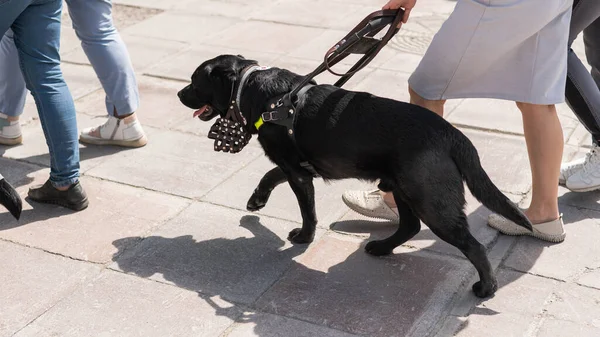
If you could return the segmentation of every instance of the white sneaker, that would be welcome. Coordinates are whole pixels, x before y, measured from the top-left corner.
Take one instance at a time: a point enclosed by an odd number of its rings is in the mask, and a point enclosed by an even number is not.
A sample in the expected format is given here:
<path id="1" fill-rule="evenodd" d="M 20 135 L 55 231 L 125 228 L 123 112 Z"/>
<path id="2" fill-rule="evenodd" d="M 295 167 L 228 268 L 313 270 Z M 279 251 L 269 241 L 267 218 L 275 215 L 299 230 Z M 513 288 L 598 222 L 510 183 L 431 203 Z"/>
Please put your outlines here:
<path id="1" fill-rule="evenodd" d="M 542 240 L 557 243 L 564 241 L 566 234 L 563 226 L 562 213 L 558 219 L 551 221 L 538 224 L 533 224 L 533 232 L 532 232 L 497 214 L 493 213 L 488 217 L 488 225 L 491 227 L 496 229 L 502 233 L 508 235 L 518 236 L 525 235 L 532 236 Z"/>
<path id="2" fill-rule="evenodd" d="M 147 144 L 147 138 L 135 114 L 135 113 L 122 119 L 111 116 L 108 119 L 104 124 L 97 127 L 87 128 L 82 131 L 80 135 L 80 142 L 89 144 L 100 145 L 117 145 L 127 147 L 141 147 Z"/>
<path id="3" fill-rule="evenodd" d="M 566 187 L 573 192 L 586 192 L 600 189 L 600 148 L 594 147 L 586 156 L 586 160 L 582 166 L 582 168 L 567 178 Z"/>
<path id="4" fill-rule="evenodd" d="M 372 191 L 347 191 L 342 195 L 342 199 L 347 206 L 354 211 L 365 216 L 374 218 L 391 220 L 392 221 L 399 221 L 399 216 L 396 208 L 389 207 L 385 202 L 379 190 Z"/>
<path id="5" fill-rule="evenodd" d="M 559 180 L 559 185 L 566 186 L 566 183 L 569 177 L 580 171 L 583 167 L 585 163 L 590 161 L 597 160 L 597 156 L 599 155 L 600 150 L 596 144 L 592 144 L 592 149 L 588 152 L 584 158 L 580 158 L 570 162 L 564 163 L 561 166 Z"/>
<path id="6" fill-rule="evenodd" d="M 21 126 L 19 120 L 13 121 L 8 121 L 8 116 L 4 114 L 0 113 L 0 144 L 5 145 L 17 145 L 22 143 L 22 137 Z"/>

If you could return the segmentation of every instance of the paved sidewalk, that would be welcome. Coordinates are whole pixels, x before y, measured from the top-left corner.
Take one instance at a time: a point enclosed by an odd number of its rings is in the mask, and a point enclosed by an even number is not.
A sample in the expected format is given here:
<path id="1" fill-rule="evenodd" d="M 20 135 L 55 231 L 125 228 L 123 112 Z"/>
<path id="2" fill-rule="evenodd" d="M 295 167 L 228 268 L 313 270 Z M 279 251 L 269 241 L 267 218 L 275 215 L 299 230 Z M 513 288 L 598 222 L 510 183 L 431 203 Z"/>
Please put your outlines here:
<path id="1" fill-rule="evenodd" d="M 266 208 L 257 214 L 245 212 L 245 204 L 262 175 L 272 167 L 255 140 L 240 155 L 214 153 L 212 141 L 206 138 L 209 125 L 192 118 L 192 111 L 180 104 L 175 93 L 187 83 L 193 70 L 204 60 L 223 53 L 234 53 L 305 74 L 318 65 L 325 51 L 369 13 L 382 7 L 383 0 L 226 0 L 119 0 L 115 9 L 116 22 L 128 45 L 139 77 L 142 105 L 138 114 L 149 136 L 149 145 L 132 151 L 109 147 L 81 147 L 83 183 L 90 197 L 90 209 L 76 214 L 57 207 L 26 202 L 21 221 L 15 222 L 3 208 L 0 212 L 0 336 L 328 336 L 600 336 L 600 192 L 575 194 L 561 188 L 560 203 L 566 225 L 567 240 L 555 246 L 531 239 L 502 236 L 485 224 L 489 212 L 469 195 L 468 214 L 473 233 L 488 249 L 501 286 L 494 299 L 477 300 L 469 289 L 476 278 L 475 270 L 457 249 L 441 241 L 426 229 L 386 258 L 374 258 L 363 252 L 364 243 L 393 233 L 395 224 L 366 220 L 349 211 L 340 200 L 343 190 L 369 187 L 353 179 L 329 185 L 316 182 L 319 228 L 315 242 L 309 246 L 292 246 L 285 237 L 301 220 L 297 203 L 289 187 L 283 185 L 274 192 Z M 503 192 L 526 207 L 531 180 L 520 115 L 513 103 L 481 99 L 452 101 L 448 105 L 448 120 L 460 127 L 478 148 L 484 168 Z M 370 65 L 351 80 L 346 87 L 407 101 L 407 78 L 418 63 L 431 38 L 456 3 L 448 0 L 420 0 L 411 20 Z M 28 100 L 22 147 L 0 147 L 0 169 L 24 197 L 30 185 L 44 182 L 49 171 L 47 149 L 34 104 Z M 65 17 L 62 48 L 65 75 L 76 101 L 80 129 L 104 121 L 104 94 Z M 566 105 L 559 106 L 565 137 L 565 161 L 585 154 L 590 138 Z M 331 83 L 334 78 L 326 74 L 316 80 Z M 580 40 L 575 47 L 583 55 Z"/>

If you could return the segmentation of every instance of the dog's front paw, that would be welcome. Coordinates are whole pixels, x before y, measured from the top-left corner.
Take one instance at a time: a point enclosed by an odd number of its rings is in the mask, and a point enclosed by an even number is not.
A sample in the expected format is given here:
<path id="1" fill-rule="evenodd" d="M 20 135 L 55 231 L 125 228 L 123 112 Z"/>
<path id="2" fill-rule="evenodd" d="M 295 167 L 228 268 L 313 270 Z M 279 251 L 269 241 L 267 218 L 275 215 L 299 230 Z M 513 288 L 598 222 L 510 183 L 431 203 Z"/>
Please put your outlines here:
<path id="1" fill-rule="evenodd" d="M 481 281 L 479 281 L 474 284 L 473 283 L 472 289 L 475 295 L 480 298 L 486 298 L 491 296 L 495 293 L 498 288 L 498 285 L 496 280 L 491 281 L 493 282 L 484 283 Z"/>
<path id="2" fill-rule="evenodd" d="M 253 212 L 258 211 L 265 207 L 266 204 L 269 198 L 270 193 L 268 194 L 259 193 L 258 191 L 254 191 L 254 192 L 250 198 L 247 203 L 247 210 Z"/>
<path id="3" fill-rule="evenodd" d="M 365 247 L 365 251 L 369 254 L 375 256 L 382 256 L 391 254 L 393 251 L 394 247 L 389 247 L 385 242 L 381 241 L 370 241 Z"/>
<path id="4" fill-rule="evenodd" d="M 303 232 L 301 228 L 297 228 L 290 231 L 290 232 L 287 239 L 293 243 L 300 244 L 306 244 L 312 242 L 314 238 L 314 233 L 310 233 L 308 234 L 304 232 Z"/>

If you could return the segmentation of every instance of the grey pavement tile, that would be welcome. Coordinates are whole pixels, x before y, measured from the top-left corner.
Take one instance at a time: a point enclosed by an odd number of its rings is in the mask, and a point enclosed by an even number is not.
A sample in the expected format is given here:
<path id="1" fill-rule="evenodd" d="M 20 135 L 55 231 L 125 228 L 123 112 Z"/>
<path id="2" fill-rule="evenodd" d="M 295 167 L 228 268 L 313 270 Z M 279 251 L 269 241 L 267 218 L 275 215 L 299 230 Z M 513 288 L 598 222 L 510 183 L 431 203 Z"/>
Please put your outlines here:
<path id="1" fill-rule="evenodd" d="M 186 1 L 181 1 L 174 5 L 175 10 L 190 13 L 194 13 L 206 16 L 222 16 L 245 20 L 249 19 L 256 12 L 262 12 L 267 6 L 280 1 L 266 0 L 255 0 L 250 2 L 239 0 L 229 0 L 225 1 L 213 0 L 188 0 Z"/>
<path id="2" fill-rule="evenodd" d="M 243 315 L 238 321 L 239 321 L 227 336 L 232 337 L 289 337 L 355 337 L 357 336 L 350 334 L 305 322 L 292 319 L 285 317 L 268 314 L 250 312 Z"/>
<path id="3" fill-rule="evenodd" d="M 133 67 L 136 71 L 140 71 L 164 59 L 170 60 L 171 57 L 188 46 L 186 43 L 161 39 L 123 34 L 122 38 L 126 45 L 132 62 Z M 81 64 L 91 64 L 81 47 L 78 47 L 63 56 L 62 59 L 64 61 Z"/>
<path id="4" fill-rule="evenodd" d="M 353 235 L 357 235 L 370 240 L 380 240 L 389 237 L 395 232 L 398 227 L 397 222 L 383 221 L 378 221 L 361 215 L 350 210 L 341 220 L 332 224 L 332 229 L 337 232 Z M 499 233 L 487 225 L 487 220 L 491 211 L 481 204 L 467 191 L 465 195 L 467 202 L 465 212 L 467 215 L 471 233 L 481 243 L 488 248 L 494 243 Z M 464 255 L 455 247 L 441 240 L 424 224 L 422 224 L 422 231 L 402 246 L 435 251 L 444 254 L 451 254 L 464 258 Z M 507 195 L 513 202 L 518 203 L 522 197 L 511 195 Z"/>
<path id="5" fill-rule="evenodd" d="M 63 63 L 61 66 L 65 80 L 74 100 L 76 100 L 97 90 L 101 89 L 101 85 L 92 67 L 84 65 L 67 64 Z"/>
<path id="6" fill-rule="evenodd" d="M 566 237 L 565 241 L 559 244 L 554 244 L 528 237 L 519 238 L 516 244 L 504 263 L 504 265 L 521 271 L 562 280 L 573 280 L 580 276 L 586 269 L 600 265 L 600 248 L 596 242 L 600 236 L 600 213 L 568 206 L 562 206 L 561 210 L 564 214 Z"/>
<path id="7" fill-rule="evenodd" d="M 192 43 L 204 43 L 212 36 L 221 32 L 227 31 L 229 27 L 236 26 L 237 20 L 231 18 L 194 15 L 190 13 L 169 11 L 158 15 L 125 29 L 123 33 L 134 35 L 181 42 Z"/>
<path id="8" fill-rule="evenodd" d="M 142 126 L 150 126 L 158 129 L 169 130 L 173 125 L 184 124 L 193 124 L 197 128 L 201 128 L 206 135 L 209 129 L 212 124 L 206 123 L 201 123 L 197 120 L 193 118 L 193 111 L 182 104 L 177 95 L 178 91 L 182 89 L 186 84 L 181 82 L 149 77 L 147 76 L 139 76 L 138 81 L 140 100 L 140 105 L 136 114 Z M 78 111 L 89 115 L 105 117 L 107 113 L 105 106 L 105 95 L 104 91 L 98 91 L 77 101 L 76 105 Z"/>
<path id="9" fill-rule="evenodd" d="M 204 297 L 219 296 L 226 300 L 244 304 L 250 304 L 283 274 L 310 245 L 291 245 L 287 239 L 287 235 L 297 224 L 266 217 L 259 217 L 231 209 L 204 203 L 195 203 L 190 207 L 146 238 L 133 249 L 117 256 L 111 268 L 142 277 L 162 282 L 166 282 L 185 289 L 197 292 Z M 139 237 L 119 239 L 113 244 L 118 247 L 124 242 L 140 240 Z"/>
<path id="10" fill-rule="evenodd" d="M 589 269 L 586 269 L 581 276 L 579 276 L 576 282 L 581 285 L 593 288 L 600 290 L 600 260 L 597 264 Z"/>
<path id="11" fill-rule="evenodd" d="M 28 185 L 21 185 L 17 190 L 23 199 L 23 212 L 19 221 L 14 220 L 6 213 L 0 213 L 0 238 L 30 246 L 77 259 L 100 263 L 107 263 L 119 249 L 124 249 L 137 242 L 121 240 L 123 247 L 115 247 L 112 241 L 133 236 L 143 236 L 178 213 L 189 204 L 188 200 L 122 185 L 100 180 L 83 177 L 81 182 L 88 196 L 90 204 L 86 211 L 74 212 L 58 206 L 37 203 L 25 198 L 29 186 L 42 183 L 48 179 L 49 169 L 44 169 L 28 174 L 34 180 Z"/>
<path id="12" fill-rule="evenodd" d="M 448 118 L 451 123 L 497 131 L 510 133 L 523 134 L 522 116 L 514 102 L 502 100 L 482 99 L 465 99 L 460 105 L 456 107 Z M 562 106 L 557 106 L 563 131 L 563 135 L 566 142 L 579 123 L 577 120 L 565 113 Z"/>
<path id="13" fill-rule="evenodd" d="M 171 131 L 161 131 L 152 135 L 145 147 L 124 153 L 109 159 L 90 170 L 86 174 L 127 184 L 190 198 L 199 198 L 218 185 L 230 176 L 257 158 L 263 150 L 253 146 L 247 146 L 242 152 L 234 154 L 215 152 L 213 141 L 204 137 Z"/>
<path id="14" fill-rule="evenodd" d="M 459 337 L 474 336 L 524 336 L 538 324 L 545 304 L 552 296 L 553 289 L 558 282 L 548 279 L 501 269 L 498 273 L 499 288 L 494 297 L 483 301 L 473 309 L 466 321 L 457 330 L 453 335 Z M 462 319 L 456 316 L 457 320 Z"/>
<path id="15" fill-rule="evenodd" d="M 582 124 L 578 124 L 573 132 L 572 132 L 567 141 L 567 144 L 575 146 L 591 146 L 592 142 L 592 138 L 590 133 L 587 130 Z"/>
<path id="16" fill-rule="evenodd" d="M 471 270 L 468 262 L 452 258 L 405 251 L 399 254 L 383 258 L 375 258 L 365 253 L 359 240 L 337 235 L 327 235 L 295 265 L 272 287 L 257 301 L 256 306 L 259 310 L 302 320 L 356 334 L 374 336 L 387 336 L 426 335 L 439 319 Z"/>
<path id="17" fill-rule="evenodd" d="M 543 321 L 541 327 L 539 328 L 537 336 L 544 337 L 561 337 L 566 336 L 589 337 L 595 337 L 600 336 L 600 327 L 574 323 L 570 321 L 556 320 L 558 319 L 548 318 Z"/>
<path id="18" fill-rule="evenodd" d="M 281 54 L 273 53 L 268 53 L 244 50 L 240 48 L 230 47 L 219 47 L 206 45 L 201 47 L 195 47 L 181 52 L 153 66 L 145 71 L 146 74 L 154 76 L 179 80 L 187 82 L 191 82 L 191 77 L 193 73 L 203 62 L 223 54 L 241 55 L 248 59 L 252 59 L 265 66 L 274 66 L 273 61 L 281 56 Z"/>
<path id="19" fill-rule="evenodd" d="M 213 203 L 244 210 L 248 200 L 264 174 L 276 166 L 264 156 L 244 168 L 206 195 L 203 200 Z M 316 212 L 320 227 L 329 228 L 330 224 L 338 219 L 348 211 L 341 198 L 342 193 L 348 189 L 364 189 L 373 188 L 371 184 L 368 184 L 352 179 L 342 181 L 325 183 L 322 179 L 314 179 Z M 296 222 L 303 222 L 296 197 L 288 184 L 284 182 L 273 191 L 267 204 L 258 214 L 264 214 Z"/>
<path id="20" fill-rule="evenodd" d="M 25 336 L 46 337 L 57 336 L 157 336 L 217 336 L 227 328 L 241 313 L 238 308 L 217 298 L 204 299 L 194 292 L 106 270 L 97 280 L 81 286 L 70 296 L 58 304 L 15 336 Z M 218 310 L 214 305 L 223 306 Z"/>
<path id="21" fill-rule="evenodd" d="M 0 308 L 0 336 L 10 336 L 28 324 L 53 306 L 76 289 L 77 285 L 91 279 L 100 272 L 100 268 L 91 264 L 75 261 L 65 257 L 49 254 L 36 249 L 24 247 L 16 244 L 0 241 L 0 270 L 3 270 L 0 274 L 0 297 L 2 304 Z"/>
<path id="22" fill-rule="evenodd" d="M 556 320 L 572 322 L 582 326 L 586 326 L 594 328 L 596 332 L 600 332 L 600 289 L 591 289 L 573 284 L 567 283 L 565 284 L 560 284 L 555 291 L 553 296 L 549 302 L 545 307 L 545 315 Z M 549 336 L 557 336 L 561 335 L 556 333 Z M 573 335 L 579 336 L 577 333 Z"/>
<path id="23" fill-rule="evenodd" d="M 46 141 L 39 119 L 35 119 L 22 128 L 23 144 L 16 146 L 0 146 L 0 153 L 2 157 L 16 159 L 46 167 L 50 166 L 49 150 Z M 85 172 L 91 168 L 114 156 L 121 156 L 126 152 L 135 150 L 118 147 L 108 146 L 88 146 L 80 144 L 80 162 L 81 172 Z M 104 123 L 106 119 L 102 117 L 97 118 L 81 114 L 77 114 L 78 131 L 88 127 L 94 127 Z M 153 130 L 146 130 L 151 137 Z M 98 110 L 103 111 L 104 107 L 102 104 Z"/>
<path id="24" fill-rule="evenodd" d="M 289 25 L 296 25 L 325 28 L 342 29 L 348 31 L 352 29 L 374 10 L 372 7 L 361 6 L 353 4 L 330 1 L 307 0 L 301 1 L 284 1 L 276 2 L 251 15 L 251 19 L 262 20 L 270 22 L 277 22 Z"/>
<path id="25" fill-rule="evenodd" d="M 243 21 L 227 29 L 222 30 L 221 32 L 206 39 L 206 43 L 213 46 L 230 47 L 235 47 L 244 50 L 273 53 L 284 54 L 300 45 L 308 42 L 323 32 L 324 28 L 315 28 L 309 27 L 288 25 L 258 21 Z"/>
<path id="26" fill-rule="evenodd" d="M 133 6 L 143 8 L 169 9 L 175 6 L 175 2 L 168 0 L 114 0 L 113 3 L 121 5 Z"/>
<path id="27" fill-rule="evenodd" d="M 518 195 L 522 195 L 530 190 L 531 182 L 531 175 L 528 156 L 524 138 L 516 136 L 489 133 L 485 132 L 465 129 L 460 130 L 469 138 L 476 148 L 478 152 L 482 166 L 494 184 L 503 192 Z"/>

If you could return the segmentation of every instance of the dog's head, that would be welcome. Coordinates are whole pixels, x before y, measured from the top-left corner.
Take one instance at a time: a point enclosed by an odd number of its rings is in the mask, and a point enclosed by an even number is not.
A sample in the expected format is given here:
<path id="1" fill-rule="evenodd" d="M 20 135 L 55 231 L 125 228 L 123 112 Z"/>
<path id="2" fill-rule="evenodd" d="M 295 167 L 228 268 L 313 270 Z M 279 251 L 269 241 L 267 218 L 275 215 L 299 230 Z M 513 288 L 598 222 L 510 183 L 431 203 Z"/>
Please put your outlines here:
<path id="1" fill-rule="evenodd" d="M 191 84 L 179 91 L 178 96 L 183 104 L 188 107 L 196 110 L 193 116 L 198 117 L 203 121 L 209 121 L 218 115 L 221 117 L 225 117 L 229 106 L 233 87 L 235 82 L 240 80 L 240 74 L 245 67 L 256 64 L 256 61 L 246 59 L 240 55 L 221 55 L 204 62 L 196 69 L 191 78 Z"/>

